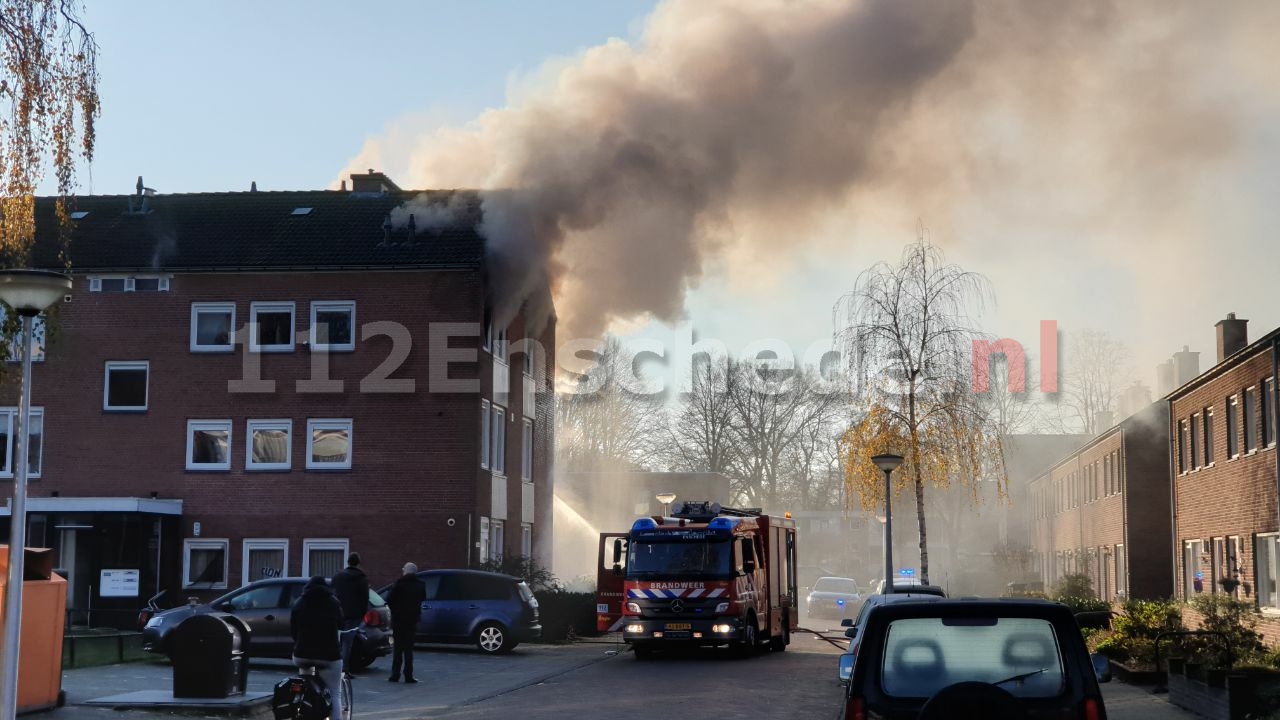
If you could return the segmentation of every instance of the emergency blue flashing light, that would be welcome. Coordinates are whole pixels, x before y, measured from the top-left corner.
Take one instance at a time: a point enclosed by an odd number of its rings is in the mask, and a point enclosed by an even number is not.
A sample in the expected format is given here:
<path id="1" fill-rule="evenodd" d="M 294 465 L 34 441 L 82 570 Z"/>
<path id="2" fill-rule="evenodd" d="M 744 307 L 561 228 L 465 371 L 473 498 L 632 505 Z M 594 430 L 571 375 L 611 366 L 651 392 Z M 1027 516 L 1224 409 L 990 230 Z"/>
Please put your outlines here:
<path id="1" fill-rule="evenodd" d="M 740 518 L 718 517 L 712 519 L 708 525 L 708 529 L 715 530 L 731 530 L 740 520 Z"/>
<path id="2" fill-rule="evenodd" d="M 844 606 L 846 601 L 842 598 L 840 598 L 836 600 L 838 606 Z"/>
<path id="3" fill-rule="evenodd" d="M 656 530 L 658 527 L 657 523 L 652 518 L 644 517 L 636 520 L 632 528 L 632 532 L 637 532 L 651 530 Z"/>

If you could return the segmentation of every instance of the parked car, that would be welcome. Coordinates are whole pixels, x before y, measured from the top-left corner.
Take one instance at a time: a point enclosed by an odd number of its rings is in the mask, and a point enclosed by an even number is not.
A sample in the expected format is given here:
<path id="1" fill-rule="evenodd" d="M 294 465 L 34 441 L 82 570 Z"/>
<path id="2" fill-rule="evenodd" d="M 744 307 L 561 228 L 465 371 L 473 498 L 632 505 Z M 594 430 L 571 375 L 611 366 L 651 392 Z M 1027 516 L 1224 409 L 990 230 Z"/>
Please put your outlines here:
<path id="1" fill-rule="evenodd" d="M 857 583 L 854 579 L 839 577 L 822 577 L 815 582 L 812 590 L 806 598 L 806 612 L 810 618 L 839 619 L 854 615 L 861 605 L 862 597 Z"/>
<path id="2" fill-rule="evenodd" d="M 417 574 L 426 583 L 426 595 L 416 633 L 416 641 L 428 643 L 473 644 L 485 654 L 508 653 L 520 643 L 541 638 L 541 630 L 538 603 L 527 583 L 516 577 L 484 571 L 446 569 L 422 571 Z M 384 599 L 391 589 L 389 584 L 378 591 Z"/>
<path id="3" fill-rule="evenodd" d="M 858 636 L 859 643 L 846 693 L 844 717 L 892 720 L 936 720 L 953 717 L 997 717 L 1006 720 L 1061 720 L 1085 718 L 1107 719 L 1099 682 L 1110 681 L 1104 665 L 1090 657 L 1075 619 L 1066 605 L 1040 600 L 1015 599 L 985 600 L 938 599 L 924 602 L 889 602 L 873 608 Z"/>
<path id="4" fill-rule="evenodd" d="M 172 655 L 170 633 L 181 621 L 194 614 L 223 612 L 235 615 L 246 623 L 251 631 L 249 654 L 254 657 L 290 658 L 292 654 L 290 623 L 292 605 L 302 594 L 308 578 L 292 577 L 262 580 L 249 583 L 206 604 L 181 606 L 156 613 L 147 620 L 142 632 L 143 648 L 149 652 Z M 369 600 L 370 608 L 362 622 L 363 638 L 358 637 L 352 649 L 351 664 L 357 670 L 367 668 L 377 658 L 391 653 L 390 613 L 382 597 L 371 591 Z"/>
<path id="5" fill-rule="evenodd" d="M 919 578 L 911 577 L 906 578 L 900 577 L 894 579 L 892 593 L 907 592 L 917 594 L 928 594 L 946 597 L 945 590 L 939 586 L 924 584 Z M 875 594 L 885 594 L 885 583 L 882 579 L 877 582 L 875 589 Z"/>
<path id="6" fill-rule="evenodd" d="M 838 662 L 838 678 L 843 683 L 847 683 L 850 677 L 854 659 L 857 655 L 861 633 L 865 631 L 865 625 L 874 608 L 890 603 L 905 601 L 933 601 L 940 598 L 935 594 L 919 594 L 903 591 L 886 595 L 880 594 L 868 596 L 862 604 L 856 618 L 844 618 L 841 623 L 845 630 L 845 637 L 850 640 L 849 646 Z"/>

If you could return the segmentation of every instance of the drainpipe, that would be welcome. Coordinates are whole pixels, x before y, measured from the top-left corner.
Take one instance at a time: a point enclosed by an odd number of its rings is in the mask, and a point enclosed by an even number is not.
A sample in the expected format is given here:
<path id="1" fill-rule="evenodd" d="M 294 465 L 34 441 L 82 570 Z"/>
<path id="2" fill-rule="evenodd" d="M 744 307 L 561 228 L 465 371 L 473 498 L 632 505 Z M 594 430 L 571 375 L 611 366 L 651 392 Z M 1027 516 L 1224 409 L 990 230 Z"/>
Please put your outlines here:
<path id="1" fill-rule="evenodd" d="M 1169 432 L 1168 451 L 1168 475 L 1171 480 L 1170 486 L 1171 504 L 1171 542 L 1173 551 L 1172 556 L 1172 579 L 1174 586 L 1174 597 L 1178 597 L 1183 589 L 1178 570 L 1178 566 L 1182 553 L 1182 549 L 1178 537 L 1178 498 L 1177 489 L 1178 475 L 1174 447 L 1174 439 L 1177 435 L 1173 399 L 1168 399 L 1167 428 Z M 1225 432 L 1226 419 L 1224 414 L 1222 432 Z M 1130 486 L 1126 482 L 1126 489 Z"/>
<path id="2" fill-rule="evenodd" d="M 1276 426 L 1277 418 L 1280 414 L 1280 377 L 1280 335 L 1272 340 L 1273 381 L 1272 414 L 1272 425 Z M 1276 472 L 1277 491 L 1280 495 L 1280 439 L 1277 444 L 1277 450 L 1272 454 L 1276 456 Z M 1273 427 L 1272 431 L 1280 438 L 1280 427 Z M 1280 517 L 1277 517 L 1278 529 L 1280 529 Z M 1257 590 L 1255 581 L 1255 599 L 1257 596 Z M 1257 564 L 1255 559 L 1255 575 Z M 1264 444 L 1267 438 L 1262 438 Z"/>

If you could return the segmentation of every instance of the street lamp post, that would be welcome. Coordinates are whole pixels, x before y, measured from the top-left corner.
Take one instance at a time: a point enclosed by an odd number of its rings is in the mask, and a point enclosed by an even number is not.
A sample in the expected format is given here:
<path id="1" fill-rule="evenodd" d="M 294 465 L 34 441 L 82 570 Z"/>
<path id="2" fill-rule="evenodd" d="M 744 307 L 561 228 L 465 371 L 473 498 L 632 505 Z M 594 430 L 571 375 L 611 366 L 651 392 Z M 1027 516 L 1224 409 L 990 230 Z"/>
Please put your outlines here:
<path id="1" fill-rule="evenodd" d="M 667 492 L 663 492 L 656 495 L 655 499 L 663 505 L 663 511 L 664 517 L 670 514 L 670 509 L 671 503 L 675 500 L 677 496 L 675 493 Z"/>
<path id="2" fill-rule="evenodd" d="M 71 288 L 71 279 L 65 274 L 40 270 L 14 269 L 0 271 L 0 299 L 22 318 L 22 387 L 17 423 L 13 494 L 11 509 L 8 578 L 5 602 L 3 657 L 3 676 L 0 680 L 0 720 L 13 720 L 16 715 L 22 603 L 24 574 L 26 515 L 25 509 L 28 457 L 33 321 L 41 312 L 61 300 Z"/>
<path id="3" fill-rule="evenodd" d="M 885 549 L 885 594 L 893 593 L 892 525 L 891 514 L 891 497 L 892 493 L 891 476 L 892 471 L 901 465 L 903 459 L 900 455 L 888 454 L 883 454 L 872 457 L 873 463 L 884 472 L 885 480 Z"/>

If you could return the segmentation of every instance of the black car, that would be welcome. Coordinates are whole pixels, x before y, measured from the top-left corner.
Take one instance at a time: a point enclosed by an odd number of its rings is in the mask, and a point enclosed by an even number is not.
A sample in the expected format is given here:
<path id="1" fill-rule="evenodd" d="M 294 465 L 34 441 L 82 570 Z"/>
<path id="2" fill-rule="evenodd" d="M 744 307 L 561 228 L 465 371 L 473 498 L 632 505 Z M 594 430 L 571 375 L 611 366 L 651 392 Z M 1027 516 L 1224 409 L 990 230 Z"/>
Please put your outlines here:
<path id="1" fill-rule="evenodd" d="M 478 649 L 488 654 L 509 653 L 518 643 L 539 639 L 541 635 L 538 603 L 528 585 L 518 578 L 498 573 L 468 570 L 441 569 L 418 572 L 426 585 L 426 599 L 422 605 L 416 636 L 417 642 L 460 644 L 475 644 Z M 385 599 L 392 586 L 380 588 L 379 593 Z"/>
<path id="2" fill-rule="evenodd" d="M 233 614 L 248 624 L 251 631 L 249 650 L 251 657 L 291 658 L 293 643 L 290 630 L 291 607 L 301 595 L 308 578 L 294 577 L 255 581 L 228 593 L 206 604 L 182 606 L 160 612 L 150 617 L 142 631 L 143 647 L 146 651 L 168 655 L 172 653 L 170 633 L 181 621 L 194 614 L 221 612 Z M 356 670 L 367 668 L 378 657 L 391 654 L 390 614 L 382 597 L 370 591 L 370 607 L 362 625 L 362 638 L 358 637 L 352 648 L 351 663 Z"/>
<path id="3" fill-rule="evenodd" d="M 885 603 L 870 609 L 864 625 L 857 630 L 859 649 L 854 657 L 845 703 L 845 719 L 936 720 L 943 718 L 988 717 L 1015 720 L 1034 717 L 1038 720 L 1107 720 L 1099 683 L 1109 681 L 1109 674 L 1097 671 L 1070 609 L 1061 604 L 1037 600 L 967 600 L 939 599 L 931 601 Z"/>

